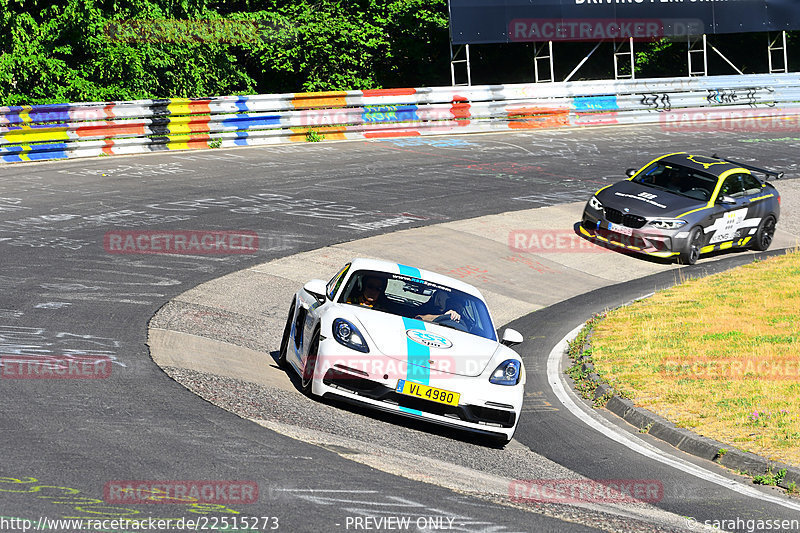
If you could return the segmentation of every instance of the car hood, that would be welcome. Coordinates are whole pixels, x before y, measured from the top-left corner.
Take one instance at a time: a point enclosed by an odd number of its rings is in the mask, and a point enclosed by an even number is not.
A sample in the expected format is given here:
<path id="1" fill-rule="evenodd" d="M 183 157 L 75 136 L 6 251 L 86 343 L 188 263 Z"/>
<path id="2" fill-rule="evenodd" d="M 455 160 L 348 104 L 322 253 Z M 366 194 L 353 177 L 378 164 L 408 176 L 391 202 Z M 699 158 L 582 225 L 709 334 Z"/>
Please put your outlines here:
<path id="1" fill-rule="evenodd" d="M 606 207 L 613 208 L 623 212 L 628 207 L 630 214 L 648 217 L 672 217 L 706 205 L 706 202 L 676 194 L 655 188 L 646 186 L 626 180 L 615 184 L 601 191 L 597 195 L 598 200 Z"/>
<path id="2" fill-rule="evenodd" d="M 481 374 L 496 352 L 503 347 L 498 341 L 488 339 L 440 325 L 381 312 L 347 305 L 347 310 L 357 321 L 356 325 L 366 337 L 371 349 L 377 349 L 382 355 L 408 364 L 410 375 L 412 366 L 465 376 L 477 376 Z"/>

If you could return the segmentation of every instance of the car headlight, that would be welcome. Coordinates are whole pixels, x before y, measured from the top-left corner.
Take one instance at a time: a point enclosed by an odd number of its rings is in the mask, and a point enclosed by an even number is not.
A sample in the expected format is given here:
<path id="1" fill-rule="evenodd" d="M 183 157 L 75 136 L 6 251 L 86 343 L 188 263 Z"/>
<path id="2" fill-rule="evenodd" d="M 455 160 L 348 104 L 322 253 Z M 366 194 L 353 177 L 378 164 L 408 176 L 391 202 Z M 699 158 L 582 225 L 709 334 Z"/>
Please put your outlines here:
<path id="1" fill-rule="evenodd" d="M 520 375 L 521 363 L 517 360 L 510 359 L 503 362 L 493 372 L 489 380 L 493 384 L 514 386 L 518 384 L 520 380 Z"/>
<path id="2" fill-rule="evenodd" d="M 599 201 L 596 196 L 592 196 L 590 200 L 589 201 L 589 206 L 594 209 L 597 210 L 601 210 L 603 209 L 603 205 Z"/>
<path id="3" fill-rule="evenodd" d="M 648 225 L 652 226 L 659 229 L 669 230 L 678 229 L 686 224 L 686 220 L 674 219 L 652 219 L 648 221 Z"/>
<path id="4" fill-rule="evenodd" d="M 333 321 L 332 331 L 333 329 L 333 336 L 340 344 L 357 351 L 365 353 L 369 353 L 369 348 L 360 331 L 350 322 L 344 319 L 338 318 Z"/>

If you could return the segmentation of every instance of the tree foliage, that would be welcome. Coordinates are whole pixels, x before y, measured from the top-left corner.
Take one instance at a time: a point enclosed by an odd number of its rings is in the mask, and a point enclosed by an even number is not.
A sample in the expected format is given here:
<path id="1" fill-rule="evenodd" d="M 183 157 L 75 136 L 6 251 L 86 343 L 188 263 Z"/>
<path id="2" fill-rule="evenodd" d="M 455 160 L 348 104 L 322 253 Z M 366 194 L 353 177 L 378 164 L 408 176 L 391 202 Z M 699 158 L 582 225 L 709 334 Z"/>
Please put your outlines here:
<path id="1" fill-rule="evenodd" d="M 416 86 L 446 82 L 447 69 L 447 17 L 445 0 L 230 0 L 0 0 L 0 104 L 8 105 L 284 92 L 381 88 L 385 86 Z"/>

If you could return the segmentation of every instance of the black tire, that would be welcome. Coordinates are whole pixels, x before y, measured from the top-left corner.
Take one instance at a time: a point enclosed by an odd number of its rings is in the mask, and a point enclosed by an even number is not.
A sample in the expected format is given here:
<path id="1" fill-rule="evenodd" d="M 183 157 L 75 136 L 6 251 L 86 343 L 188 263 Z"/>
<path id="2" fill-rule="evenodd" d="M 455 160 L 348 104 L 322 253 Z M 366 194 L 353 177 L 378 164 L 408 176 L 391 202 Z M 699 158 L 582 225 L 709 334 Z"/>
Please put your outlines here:
<path id="1" fill-rule="evenodd" d="M 764 251 L 768 249 L 772 243 L 775 230 L 776 222 L 775 218 L 770 215 L 763 220 L 759 225 L 752 242 L 751 247 L 753 250 L 760 251 Z"/>
<path id="2" fill-rule="evenodd" d="M 700 251 L 702 247 L 703 231 L 701 227 L 697 226 L 690 231 L 689 236 L 683 250 L 679 253 L 678 262 L 685 265 L 694 265 L 700 257 Z"/>
<path id="3" fill-rule="evenodd" d="M 303 372 L 301 384 L 301 391 L 308 396 L 312 396 L 312 388 L 314 375 L 316 367 L 318 352 L 320 338 L 320 334 L 319 330 L 316 330 L 313 335 L 309 347 L 305 366 Z"/>
<path id="4" fill-rule="evenodd" d="M 295 306 L 295 302 L 293 301 L 289 311 L 287 321 L 284 330 L 279 351 L 278 364 L 281 369 L 288 369 L 287 355 L 288 345 L 294 316 Z"/>

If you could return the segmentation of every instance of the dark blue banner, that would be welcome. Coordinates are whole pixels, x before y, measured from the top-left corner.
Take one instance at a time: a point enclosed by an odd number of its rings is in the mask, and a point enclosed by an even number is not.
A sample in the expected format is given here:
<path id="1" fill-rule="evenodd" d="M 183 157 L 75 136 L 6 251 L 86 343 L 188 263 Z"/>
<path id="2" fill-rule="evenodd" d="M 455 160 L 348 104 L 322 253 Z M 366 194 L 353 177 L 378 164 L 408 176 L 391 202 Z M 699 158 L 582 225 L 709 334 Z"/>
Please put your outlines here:
<path id="1" fill-rule="evenodd" d="M 677 38 L 692 35 L 775 31 L 800 29 L 800 1 L 794 0 L 450 0 L 450 21 L 451 39 L 454 44 L 466 44 L 553 41 L 592 41 L 633 39 L 639 41 L 656 40 L 664 37 Z"/>

